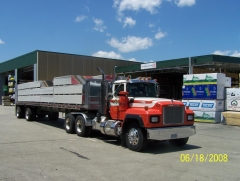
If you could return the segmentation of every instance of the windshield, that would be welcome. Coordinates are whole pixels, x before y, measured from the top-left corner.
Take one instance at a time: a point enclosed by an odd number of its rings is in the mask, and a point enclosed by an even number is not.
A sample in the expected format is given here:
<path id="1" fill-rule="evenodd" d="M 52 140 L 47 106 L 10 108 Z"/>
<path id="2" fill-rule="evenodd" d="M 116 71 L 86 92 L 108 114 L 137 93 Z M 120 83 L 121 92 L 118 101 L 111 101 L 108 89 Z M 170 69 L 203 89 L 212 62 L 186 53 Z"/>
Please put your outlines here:
<path id="1" fill-rule="evenodd" d="M 129 93 L 128 97 L 155 97 L 157 96 L 156 94 L 156 90 L 157 88 L 156 84 L 152 83 L 127 83 L 127 90 Z"/>

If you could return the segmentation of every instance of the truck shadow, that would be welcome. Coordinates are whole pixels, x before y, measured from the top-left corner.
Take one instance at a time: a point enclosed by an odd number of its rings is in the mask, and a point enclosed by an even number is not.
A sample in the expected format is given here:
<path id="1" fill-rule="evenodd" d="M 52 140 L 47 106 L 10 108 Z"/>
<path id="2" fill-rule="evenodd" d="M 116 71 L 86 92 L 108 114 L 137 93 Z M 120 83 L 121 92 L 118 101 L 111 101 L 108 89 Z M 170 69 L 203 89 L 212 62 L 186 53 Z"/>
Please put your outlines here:
<path id="1" fill-rule="evenodd" d="M 175 147 L 171 145 L 167 142 L 169 141 L 156 141 L 148 140 L 148 144 L 146 148 L 143 152 L 145 153 L 154 154 L 161 154 L 173 152 L 177 152 L 191 150 L 198 149 L 203 148 L 195 145 L 187 144 L 185 146 L 181 147 Z M 108 144 L 110 144 L 120 148 L 124 149 L 121 145 L 121 141 L 119 138 L 111 136 L 108 136 L 103 134 L 99 131 L 92 131 L 90 136 L 88 137 L 93 138 L 94 138 L 100 141 L 102 141 Z M 47 117 L 45 118 L 37 118 L 35 122 L 49 126 L 54 126 L 52 127 L 58 128 L 64 130 L 64 119 L 62 118 L 60 118 L 56 121 L 49 121 Z"/>
<path id="2" fill-rule="evenodd" d="M 146 149 L 142 152 L 152 154 L 161 154 L 173 152 L 177 152 L 191 150 L 198 149 L 203 148 L 195 145 L 187 144 L 185 146 L 181 147 L 175 147 L 171 145 L 168 141 L 158 141 L 148 140 L 148 143 Z M 121 141 L 120 139 L 115 137 L 111 137 L 104 135 L 97 131 L 93 131 L 93 134 L 91 134 L 91 138 L 94 138 L 102 141 L 106 143 L 111 144 L 115 146 L 120 147 L 124 149 L 121 145 Z"/>
<path id="3" fill-rule="evenodd" d="M 47 118 L 36 118 L 35 122 L 46 125 L 61 129 L 64 129 L 64 119 L 60 118 L 57 120 L 50 120 L 46 117 Z"/>

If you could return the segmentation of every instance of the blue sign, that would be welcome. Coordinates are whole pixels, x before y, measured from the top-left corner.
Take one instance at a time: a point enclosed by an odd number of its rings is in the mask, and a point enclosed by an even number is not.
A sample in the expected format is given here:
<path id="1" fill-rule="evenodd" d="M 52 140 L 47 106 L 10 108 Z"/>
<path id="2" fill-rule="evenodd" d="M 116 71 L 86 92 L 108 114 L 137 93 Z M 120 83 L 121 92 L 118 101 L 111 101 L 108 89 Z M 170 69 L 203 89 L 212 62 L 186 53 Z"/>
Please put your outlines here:
<path id="1" fill-rule="evenodd" d="M 214 107 L 214 103 L 202 103 L 202 106 L 200 107 L 205 108 L 213 108 Z"/>
<path id="2" fill-rule="evenodd" d="M 182 91 L 182 99 L 206 99 L 213 100 L 217 99 L 217 88 L 218 88 L 216 84 L 212 84 L 210 85 L 189 85 L 183 86 Z"/>
<path id="3" fill-rule="evenodd" d="M 189 105 L 189 107 L 199 107 L 200 106 L 200 102 L 190 102 Z"/>

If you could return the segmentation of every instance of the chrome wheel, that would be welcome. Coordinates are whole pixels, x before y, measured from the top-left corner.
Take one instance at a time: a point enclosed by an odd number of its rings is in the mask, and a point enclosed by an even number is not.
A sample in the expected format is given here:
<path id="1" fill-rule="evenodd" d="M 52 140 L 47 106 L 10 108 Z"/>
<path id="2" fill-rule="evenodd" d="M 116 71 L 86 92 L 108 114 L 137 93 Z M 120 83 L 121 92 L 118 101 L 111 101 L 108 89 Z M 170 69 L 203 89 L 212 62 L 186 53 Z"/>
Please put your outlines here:
<path id="1" fill-rule="evenodd" d="M 134 128 L 133 128 L 129 130 L 128 137 L 129 143 L 133 145 L 137 145 L 139 141 L 139 135 L 138 130 L 137 130 Z"/>
<path id="2" fill-rule="evenodd" d="M 65 126 L 68 131 L 70 128 L 70 119 L 68 117 L 65 122 L 66 122 Z"/>
<path id="3" fill-rule="evenodd" d="M 82 120 L 78 119 L 77 122 L 76 126 L 78 134 L 79 133 L 83 132 L 82 131 Z"/>

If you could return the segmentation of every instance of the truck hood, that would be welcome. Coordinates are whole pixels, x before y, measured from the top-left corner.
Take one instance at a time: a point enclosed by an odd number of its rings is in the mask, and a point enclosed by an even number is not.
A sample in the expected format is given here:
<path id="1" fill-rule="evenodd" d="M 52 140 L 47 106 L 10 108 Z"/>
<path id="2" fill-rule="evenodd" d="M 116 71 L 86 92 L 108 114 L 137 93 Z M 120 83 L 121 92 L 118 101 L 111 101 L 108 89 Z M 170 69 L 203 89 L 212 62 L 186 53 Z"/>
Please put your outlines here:
<path id="1" fill-rule="evenodd" d="M 137 97 L 139 98 L 135 98 L 129 105 L 129 107 L 143 107 L 148 106 L 150 108 L 152 107 L 157 103 L 163 106 L 166 105 L 173 105 L 184 106 L 184 105 L 181 101 L 168 99 L 164 98 L 145 98 Z"/>

